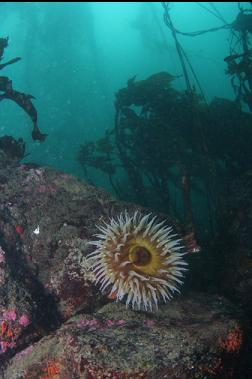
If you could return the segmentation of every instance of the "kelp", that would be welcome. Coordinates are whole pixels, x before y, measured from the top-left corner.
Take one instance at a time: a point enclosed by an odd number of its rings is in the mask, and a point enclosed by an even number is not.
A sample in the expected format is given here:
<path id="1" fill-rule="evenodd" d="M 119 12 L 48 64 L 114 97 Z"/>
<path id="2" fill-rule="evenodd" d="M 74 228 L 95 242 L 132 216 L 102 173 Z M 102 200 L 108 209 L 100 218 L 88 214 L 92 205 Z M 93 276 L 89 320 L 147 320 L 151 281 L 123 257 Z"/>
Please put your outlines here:
<path id="1" fill-rule="evenodd" d="M 44 141 L 47 135 L 42 133 L 41 132 L 38 126 L 37 119 L 37 111 L 32 101 L 30 100 L 35 99 L 32 95 L 20 92 L 13 89 L 12 82 L 8 77 L 4 76 L 0 76 L 0 101 L 6 99 L 12 100 L 22 108 L 28 115 L 32 119 L 33 125 L 32 136 L 33 140 L 38 140 L 42 142 Z M 8 38 L 0 38 L 0 61 L 2 61 L 5 48 L 8 47 Z M 5 63 L 0 64 L 0 70 L 11 64 L 18 62 L 22 58 L 17 57 Z"/>
<path id="2" fill-rule="evenodd" d="M 187 224 L 197 222 L 202 229 L 202 214 L 208 213 L 208 221 L 204 222 L 204 229 L 208 229 L 217 223 L 220 205 L 230 184 L 235 178 L 248 170 L 252 163 L 252 115 L 242 111 L 237 103 L 226 99 L 215 98 L 208 106 L 194 89 L 192 92 L 176 90 L 173 85 L 176 77 L 162 71 L 146 79 L 137 81 L 135 77 L 129 79 L 126 87 L 119 90 L 116 94 L 115 109 L 115 125 L 103 138 L 95 142 L 88 142 L 81 146 L 78 160 L 87 171 L 89 166 L 98 169 L 108 175 L 115 191 L 120 198 L 133 200 L 145 206 L 149 206 L 167 212 Z"/>

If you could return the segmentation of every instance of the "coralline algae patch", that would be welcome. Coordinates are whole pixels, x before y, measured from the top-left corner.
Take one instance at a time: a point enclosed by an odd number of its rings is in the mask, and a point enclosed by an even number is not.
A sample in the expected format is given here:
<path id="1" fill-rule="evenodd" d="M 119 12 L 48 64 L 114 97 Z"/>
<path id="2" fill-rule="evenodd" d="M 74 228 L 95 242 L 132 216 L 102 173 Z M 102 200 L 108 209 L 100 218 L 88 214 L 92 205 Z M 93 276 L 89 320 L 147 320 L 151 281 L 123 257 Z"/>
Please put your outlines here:
<path id="1" fill-rule="evenodd" d="M 44 359 L 41 363 L 30 366 L 29 369 L 22 370 L 22 379 L 65 379 L 69 378 L 69 374 L 67 368 L 67 363 L 65 364 L 59 360 L 53 359 L 47 358 L 49 359 Z M 33 346 L 32 349 L 27 354 L 31 353 L 33 350 Z"/>
<path id="2" fill-rule="evenodd" d="M 219 346 L 223 351 L 227 353 L 231 353 L 238 354 L 243 344 L 244 338 L 244 334 L 242 330 L 238 327 L 229 332 L 226 337 L 219 339 Z"/>
<path id="3" fill-rule="evenodd" d="M 61 378 L 62 366 L 63 368 L 62 364 L 56 361 L 49 361 L 43 369 L 44 372 L 45 373 L 40 376 L 39 375 L 39 379 L 59 379 Z"/>
<path id="4" fill-rule="evenodd" d="M 230 329 L 224 336 L 217 338 L 217 348 L 220 354 L 219 356 L 212 356 L 211 359 L 206 362 L 202 362 L 199 366 L 202 373 L 202 375 L 207 375 L 213 378 L 233 378 L 235 375 L 235 368 L 233 364 L 237 359 L 241 351 L 241 349 L 244 344 L 244 333 L 239 326 Z"/>
<path id="5" fill-rule="evenodd" d="M 20 311 L 17 306 L 10 305 L 0 306 L 0 355 L 3 355 L 11 349 L 16 349 L 17 341 L 25 329 L 30 325 L 31 321 L 29 313 L 24 311 Z M 11 289 L 10 288 L 9 282 L 10 278 L 10 273 L 9 268 L 6 261 L 6 253 L 0 245 L 0 284 L 4 287 L 6 291 Z"/>
<path id="6" fill-rule="evenodd" d="M 30 318 L 28 314 L 23 314 L 19 316 L 15 309 L 11 309 L 3 312 L 0 318 L 0 354 L 4 354 L 10 349 L 16 348 L 16 342 L 22 333 L 25 328 L 30 324 Z"/>

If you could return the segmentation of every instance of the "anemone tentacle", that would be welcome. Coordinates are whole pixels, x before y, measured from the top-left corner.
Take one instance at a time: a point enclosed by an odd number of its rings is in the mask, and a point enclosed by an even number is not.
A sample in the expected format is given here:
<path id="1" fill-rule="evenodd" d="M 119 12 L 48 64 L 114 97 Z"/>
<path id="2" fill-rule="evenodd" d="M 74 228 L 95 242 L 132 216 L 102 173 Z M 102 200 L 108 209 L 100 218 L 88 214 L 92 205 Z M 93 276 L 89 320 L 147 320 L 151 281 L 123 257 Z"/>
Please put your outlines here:
<path id="1" fill-rule="evenodd" d="M 151 214 L 143 215 L 137 211 L 131 217 L 127 212 L 119 214 L 117 218 L 111 218 L 109 223 L 105 223 L 98 225 L 99 234 L 95 234 L 96 240 L 88 242 L 96 249 L 86 257 L 90 263 L 90 269 L 93 271 L 95 283 L 100 285 L 101 291 L 109 291 L 109 295 L 116 294 L 117 300 L 126 299 L 126 307 L 130 306 L 134 309 L 152 310 L 154 306 L 157 310 L 160 300 L 166 302 L 171 299 L 174 293 L 179 291 L 178 286 L 182 285 L 182 280 L 187 264 L 183 258 L 186 253 L 180 239 L 177 234 L 173 234 L 173 227 L 165 225 L 165 221 L 157 223 L 157 217 Z"/>

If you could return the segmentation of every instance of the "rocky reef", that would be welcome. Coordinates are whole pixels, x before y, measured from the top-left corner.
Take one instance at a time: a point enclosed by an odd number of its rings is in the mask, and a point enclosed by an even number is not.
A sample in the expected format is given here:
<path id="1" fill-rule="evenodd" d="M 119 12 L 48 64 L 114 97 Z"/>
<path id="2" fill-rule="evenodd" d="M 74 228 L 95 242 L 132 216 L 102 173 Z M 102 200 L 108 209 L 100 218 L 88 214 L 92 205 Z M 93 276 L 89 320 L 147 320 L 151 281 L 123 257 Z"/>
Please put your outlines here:
<path id="1" fill-rule="evenodd" d="M 127 310 L 124 304 L 116 302 L 101 293 L 93 284 L 86 257 L 92 247 L 87 243 L 96 231 L 96 225 L 101 219 L 106 220 L 126 209 L 131 213 L 140 208 L 134 204 L 119 202 L 102 190 L 93 187 L 67 174 L 43 167 L 20 164 L 16 161 L 10 165 L 8 160 L 0 168 L 0 379 L 57 379 L 86 378 L 90 379 L 163 378 L 185 379 L 196 378 L 241 378 L 246 344 L 246 327 L 242 313 L 222 297 L 191 292 L 184 288 L 184 295 L 160 307 L 156 313 Z"/>
<path id="2" fill-rule="evenodd" d="M 139 313 L 127 310 L 123 304 L 109 304 L 90 314 L 82 314 L 69 319 L 58 330 L 18 353 L 11 359 L 5 373 L 6 377 L 27 379 L 42 378 L 75 378 L 104 379 L 111 378 L 115 379 L 166 378 L 182 379 L 197 378 L 233 378 L 239 364 L 239 354 L 244 342 L 244 334 L 240 324 L 234 317 L 235 313 L 231 310 L 230 305 L 220 298 L 191 294 L 190 296 L 176 300 L 155 314 Z"/>

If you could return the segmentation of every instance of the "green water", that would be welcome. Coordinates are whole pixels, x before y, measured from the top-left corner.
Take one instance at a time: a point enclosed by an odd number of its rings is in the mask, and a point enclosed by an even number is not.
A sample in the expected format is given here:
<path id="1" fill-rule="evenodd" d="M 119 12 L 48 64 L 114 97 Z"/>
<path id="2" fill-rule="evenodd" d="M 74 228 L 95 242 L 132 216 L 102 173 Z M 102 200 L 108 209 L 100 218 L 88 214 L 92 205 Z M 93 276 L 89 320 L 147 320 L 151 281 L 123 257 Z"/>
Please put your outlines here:
<path id="1" fill-rule="evenodd" d="M 75 159 L 80 143 L 101 137 L 107 128 L 113 127 L 114 119 L 114 92 L 125 86 L 128 79 L 137 74 L 137 79 L 143 79 L 156 72 L 165 70 L 177 75 L 182 74 L 181 68 L 171 34 L 163 23 L 163 10 L 160 3 L 47 3 L 14 3 L 1 3 L 1 36 L 9 36 L 9 46 L 5 53 L 5 59 L 21 55 L 22 61 L 5 69 L 2 74 L 11 78 L 16 89 L 36 96 L 35 104 L 38 111 L 40 128 L 50 136 L 44 144 L 34 143 L 30 136 L 31 125 L 30 121 L 23 111 L 9 101 L 2 102 L 0 110 L 1 135 L 8 134 L 25 139 L 29 156 L 28 161 L 51 165 L 82 177 L 84 172 Z M 223 59 L 228 53 L 228 31 L 220 31 L 193 38 L 181 37 L 180 39 L 196 71 L 207 98 L 210 99 L 215 96 L 232 98 L 233 94 L 229 79 L 225 74 L 225 66 Z M 222 25 L 221 21 L 194 3 L 175 3 L 171 6 L 173 20 L 177 27 L 187 32 Z M 232 22 L 237 14 L 237 3 L 218 3 L 218 8 L 227 22 Z M 110 189 L 107 179 L 100 173 L 94 172 L 92 176 L 94 181 Z M 185 87 L 182 77 L 175 85 L 181 90 Z M 168 46 L 166 50 L 164 35 Z"/>

